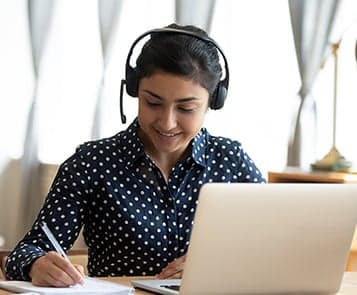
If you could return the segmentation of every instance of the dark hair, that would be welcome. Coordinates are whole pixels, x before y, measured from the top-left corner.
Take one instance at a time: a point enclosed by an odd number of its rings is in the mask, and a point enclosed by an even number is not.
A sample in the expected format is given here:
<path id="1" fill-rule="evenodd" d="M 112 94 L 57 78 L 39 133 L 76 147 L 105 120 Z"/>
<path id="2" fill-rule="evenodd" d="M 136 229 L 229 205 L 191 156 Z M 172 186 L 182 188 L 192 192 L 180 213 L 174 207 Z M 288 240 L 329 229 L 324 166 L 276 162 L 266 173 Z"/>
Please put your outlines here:
<path id="1" fill-rule="evenodd" d="M 154 74 L 158 71 L 162 71 L 177 75 L 183 76 L 191 79 L 198 83 L 208 91 L 211 98 L 222 76 L 222 70 L 217 49 L 212 43 L 201 40 L 195 37 L 171 32 L 165 33 L 152 34 L 150 39 L 144 45 L 141 52 L 136 61 L 136 72 L 139 82 L 143 77 L 148 77 Z M 203 30 L 192 25 L 182 26 L 176 24 L 172 24 L 166 27 L 182 30 L 191 31 L 204 37 L 208 37 L 207 33 Z"/>

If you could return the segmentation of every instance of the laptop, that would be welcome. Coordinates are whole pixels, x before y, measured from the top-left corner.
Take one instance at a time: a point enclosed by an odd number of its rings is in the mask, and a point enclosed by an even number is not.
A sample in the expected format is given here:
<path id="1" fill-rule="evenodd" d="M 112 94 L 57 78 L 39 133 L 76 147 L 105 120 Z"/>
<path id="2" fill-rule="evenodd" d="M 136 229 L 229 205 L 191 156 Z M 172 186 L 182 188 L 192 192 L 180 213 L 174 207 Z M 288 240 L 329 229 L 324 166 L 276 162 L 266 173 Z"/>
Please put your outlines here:
<path id="1" fill-rule="evenodd" d="M 357 220 L 357 185 L 349 184 L 285 184 L 281 183 L 261 185 L 257 184 L 238 184 L 208 183 L 201 188 L 182 280 L 132 280 L 132 286 L 163 294 L 179 294 L 183 295 L 214 294 L 333 294 L 339 290 L 346 264 Z"/>

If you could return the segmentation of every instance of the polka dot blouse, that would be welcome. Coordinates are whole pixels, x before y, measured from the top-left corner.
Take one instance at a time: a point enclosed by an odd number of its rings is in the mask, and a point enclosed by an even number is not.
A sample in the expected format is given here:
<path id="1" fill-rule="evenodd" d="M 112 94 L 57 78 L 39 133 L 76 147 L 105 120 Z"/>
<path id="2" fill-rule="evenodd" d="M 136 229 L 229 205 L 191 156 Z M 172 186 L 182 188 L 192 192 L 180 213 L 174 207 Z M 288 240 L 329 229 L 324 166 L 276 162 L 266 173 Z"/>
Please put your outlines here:
<path id="1" fill-rule="evenodd" d="M 76 153 L 64 162 L 60 167 L 44 204 L 31 230 L 18 244 L 9 256 L 6 267 L 7 275 L 10 279 L 30 280 L 28 274 L 32 261 L 54 249 L 39 227 L 39 221 L 45 221 L 63 248 L 67 251 L 74 243 L 82 227 L 85 241 L 89 249 L 88 271 L 91 276 L 154 275 L 158 273 L 170 262 L 186 253 L 189 241 L 199 190 L 205 182 L 252 182 L 261 183 L 265 182 L 260 172 L 238 142 L 225 138 L 212 136 L 203 128 L 193 140 L 191 154 L 174 166 L 166 182 L 160 171 L 144 150 L 138 135 L 138 123 L 136 119 L 128 128 L 112 137 L 83 144 L 77 149 Z"/>

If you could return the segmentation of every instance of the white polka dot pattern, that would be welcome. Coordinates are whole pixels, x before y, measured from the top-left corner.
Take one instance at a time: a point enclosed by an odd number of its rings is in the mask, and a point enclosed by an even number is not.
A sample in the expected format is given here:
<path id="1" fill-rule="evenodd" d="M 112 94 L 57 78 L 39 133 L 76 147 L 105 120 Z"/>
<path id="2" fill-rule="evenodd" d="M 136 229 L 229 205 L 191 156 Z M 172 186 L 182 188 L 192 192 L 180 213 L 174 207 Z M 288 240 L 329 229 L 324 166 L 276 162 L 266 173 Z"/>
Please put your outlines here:
<path id="1" fill-rule="evenodd" d="M 15 248 L 9 257 L 7 264 L 7 276 L 12 279 L 29 279 L 28 273 L 29 267 L 34 259 L 53 249 L 38 226 L 38 222 L 42 220 L 46 222 L 64 249 L 70 249 L 84 225 L 83 234 L 89 249 L 89 259 L 88 268 L 90 276 L 152 275 L 156 274 L 172 260 L 184 254 L 187 250 L 195 210 L 200 187 L 206 182 L 248 182 L 265 183 L 260 172 L 238 142 L 225 138 L 212 136 L 203 128 L 192 142 L 192 154 L 176 164 L 172 170 L 166 183 L 161 173 L 154 163 L 145 153 L 137 133 L 138 123 L 136 119 L 127 129 L 110 138 L 86 143 L 80 146 L 74 155 L 61 165 L 37 220 L 31 230 Z"/>

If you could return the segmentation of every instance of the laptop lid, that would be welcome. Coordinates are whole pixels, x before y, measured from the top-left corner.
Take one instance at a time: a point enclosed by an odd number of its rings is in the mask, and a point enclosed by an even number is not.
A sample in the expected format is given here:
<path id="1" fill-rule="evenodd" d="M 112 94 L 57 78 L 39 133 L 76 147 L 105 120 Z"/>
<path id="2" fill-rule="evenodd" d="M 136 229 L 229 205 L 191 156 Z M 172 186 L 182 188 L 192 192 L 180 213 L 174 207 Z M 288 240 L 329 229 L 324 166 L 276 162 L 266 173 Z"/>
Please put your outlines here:
<path id="1" fill-rule="evenodd" d="M 210 183 L 203 186 L 201 190 L 180 290 L 180 294 L 206 294 L 256 294 L 307 293 L 332 294 L 337 292 L 341 283 L 357 219 L 357 185 L 345 184 L 272 184 L 265 185 L 249 184 L 216 184 Z"/>

